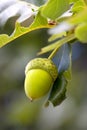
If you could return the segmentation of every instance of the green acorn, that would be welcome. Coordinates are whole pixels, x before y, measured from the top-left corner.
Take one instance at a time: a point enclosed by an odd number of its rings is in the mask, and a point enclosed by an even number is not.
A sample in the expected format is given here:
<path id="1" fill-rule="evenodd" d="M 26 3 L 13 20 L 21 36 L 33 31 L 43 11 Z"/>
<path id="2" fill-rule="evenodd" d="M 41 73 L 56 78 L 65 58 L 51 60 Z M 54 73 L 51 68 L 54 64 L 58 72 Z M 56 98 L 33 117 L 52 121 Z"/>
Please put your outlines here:
<path id="1" fill-rule="evenodd" d="M 53 85 L 53 84 L 56 79 L 58 75 L 58 71 L 56 66 L 55 65 L 52 61 L 52 60 L 45 58 L 38 58 L 31 60 L 27 65 L 25 71 L 25 76 L 26 74 L 25 81 L 25 92 L 26 94 L 30 99 L 31 100 L 37 99 L 47 94 Z"/>

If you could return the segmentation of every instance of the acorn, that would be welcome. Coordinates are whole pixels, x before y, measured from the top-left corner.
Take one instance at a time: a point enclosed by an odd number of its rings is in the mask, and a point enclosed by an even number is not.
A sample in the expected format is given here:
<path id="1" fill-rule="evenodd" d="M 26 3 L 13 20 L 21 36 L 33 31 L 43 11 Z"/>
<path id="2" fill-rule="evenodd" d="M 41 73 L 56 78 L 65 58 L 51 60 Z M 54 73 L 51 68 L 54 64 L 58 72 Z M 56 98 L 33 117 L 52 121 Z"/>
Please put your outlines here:
<path id="1" fill-rule="evenodd" d="M 54 83 L 54 82 L 56 79 L 58 75 L 58 71 L 56 66 L 53 62 L 52 60 L 45 58 L 36 58 L 32 60 L 31 60 L 27 65 L 25 69 L 25 85 L 24 89 L 25 87 L 25 92 L 27 96 L 31 101 L 37 99 L 46 95 L 50 90 Z"/>

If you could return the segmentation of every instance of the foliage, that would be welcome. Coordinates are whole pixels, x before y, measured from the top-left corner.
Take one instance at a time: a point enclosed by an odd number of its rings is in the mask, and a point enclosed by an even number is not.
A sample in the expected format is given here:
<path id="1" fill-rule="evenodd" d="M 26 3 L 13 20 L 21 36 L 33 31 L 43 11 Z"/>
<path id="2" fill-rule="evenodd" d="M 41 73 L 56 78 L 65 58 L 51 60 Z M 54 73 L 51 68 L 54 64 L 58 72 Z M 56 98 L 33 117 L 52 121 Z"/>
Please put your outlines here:
<path id="1" fill-rule="evenodd" d="M 39 55 L 52 51 L 49 57 L 47 57 L 55 61 L 54 59 L 57 58 L 58 63 L 54 63 L 56 64 L 58 68 L 59 76 L 55 82 L 53 88 L 50 93 L 50 96 L 48 97 L 48 101 L 52 102 L 54 106 L 58 105 L 64 100 L 66 96 L 67 86 L 68 83 L 71 79 L 71 67 L 72 63 L 71 58 L 72 54 L 71 53 L 71 44 L 75 42 L 77 40 L 81 42 L 82 43 L 87 43 L 86 33 L 87 31 L 87 1 L 85 0 L 48 0 L 46 3 L 39 7 L 33 5 L 26 2 L 16 1 L 15 0 L 10 2 L 9 1 L 5 2 L 1 2 L 0 9 L 1 9 L 0 20 L 0 27 L 5 26 L 6 22 L 12 17 L 16 17 L 15 28 L 13 32 L 10 36 L 6 34 L 1 34 L 0 37 L 0 47 L 2 47 L 10 42 L 23 35 L 37 29 L 45 28 L 49 28 L 49 32 L 52 36 L 47 40 L 52 43 L 52 44 L 45 47 L 41 49 L 41 51 L 37 54 Z M 28 25 L 27 27 L 23 26 L 25 21 L 28 21 Z M 12 12 L 11 14 L 7 13 L 8 11 Z M 21 9 L 25 8 L 25 10 Z M 15 9 L 17 9 L 16 13 Z"/>

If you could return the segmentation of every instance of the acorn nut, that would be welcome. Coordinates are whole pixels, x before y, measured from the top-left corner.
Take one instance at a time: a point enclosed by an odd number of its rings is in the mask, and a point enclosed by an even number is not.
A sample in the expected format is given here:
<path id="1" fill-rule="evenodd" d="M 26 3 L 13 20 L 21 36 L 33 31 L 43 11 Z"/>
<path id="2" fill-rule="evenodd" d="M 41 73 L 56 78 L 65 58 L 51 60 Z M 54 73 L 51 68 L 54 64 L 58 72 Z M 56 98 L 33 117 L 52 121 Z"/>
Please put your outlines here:
<path id="1" fill-rule="evenodd" d="M 25 76 L 26 74 L 25 81 L 25 92 L 27 96 L 31 100 L 37 99 L 47 94 L 51 88 L 58 75 L 58 71 L 56 66 L 55 65 L 50 59 L 44 58 L 37 58 L 32 60 L 27 64 L 27 65 L 25 69 Z"/>

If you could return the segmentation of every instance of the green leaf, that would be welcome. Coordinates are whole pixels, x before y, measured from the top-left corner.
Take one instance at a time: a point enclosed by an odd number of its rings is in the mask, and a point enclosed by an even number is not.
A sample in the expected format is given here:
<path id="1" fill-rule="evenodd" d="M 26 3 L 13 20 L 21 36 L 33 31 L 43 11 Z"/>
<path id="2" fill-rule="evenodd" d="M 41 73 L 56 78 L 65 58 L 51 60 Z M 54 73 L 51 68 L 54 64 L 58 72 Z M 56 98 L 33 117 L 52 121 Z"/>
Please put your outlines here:
<path id="1" fill-rule="evenodd" d="M 82 23 L 82 22 L 87 23 L 87 7 L 85 7 L 84 10 L 71 17 L 67 22 L 71 24 L 72 25 L 76 25 Z"/>
<path id="2" fill-rule="evenodd" d="M 40 11 L 36 16 L 34 22 L 28 27 L 23 27 L 18 23 L 16 23 L 16 26 L 14 32 L 13 31 L 12 35 L 9 36 L 5 34 L 1 34 L 0 37 L 0 48 L 12 41 L 21 36 L 34 30 L 42 28 L 49 28 L 53 26 L 51 25 L 52 26 L 48 25 L 47 19 L 40 15 Z"/>
<path id="3" fill-rule="evenodd" d="M 72 51 L 71 44 L 68 44 L 68 49 L 67 47 L 68 51 L 67 49 L 68 58 L 67 56 L 68 60 L 67 58 L 68 62 L 67 69 L 65 70 L 63 74 L 66 80 L 69 81 L 71 80 L 72 76 Z M 66 60 L 66 62 L 67 62 L 67 61 Z"/>
<path id="4" fill-rule="evenodd" d="M 85 2 L 83 1 L 85 0 L 69 0 L 70 3 L 75 3 L 79 1 Z"/>
<path id="5" fill-rule="evenodd" d="M 67 0 L 48 0 L 48 2 L 42 7 L 41 11 L 42 15 L 49 18 L 54 20 L 60 16 L 66 11 L 69 9 L 69 1 Z"/>
<path id="6" fill-rule="evenodd" d="M 77 1 L 76 2 L 72 8 L 72 12 L 77 13 L 83 10 L 85 8 L 83 7 L 87 5 L 85 4 L 84 0 L 79 0 Z"/>
<path id="7" fill-rule="evenodd" d="M 64 22 L 63 22 L 55 28 L 51 29 L 51 33 L 55 32 L 55 30 L 58 34 L 57 29 L 58 31 L 61 27 L 62 31 L 60 32 L 69 31 L 73 29 L 75 30 L 77 26 L 80 26 L 83 22 L 83 24 L 87 24 L 87 5 L 86 7 L 85 5 L 84 10 L 82 10 L 82 11 L 75 14 L 76 15 L 71 16 L 71 18 L 70 18 Z M 40 51 L 44 51 L 40 53 L 42 53 L 47 52 L 47 48 L 48 47 L 44 48 Z M 49 48 L 52 48 L 55 46 L 52 47 L 52 45 L 50 45 Z M 62 30 L 63 25 L 65 28 L 66 29 L 63 28 Z M 76 37 L 76 33 L 74 36 Z M 66 28 L 65 26 L 66 24 Z M 84 42 L 84 41 L 83 40 L 83 42 Z M 46 51 L 45 52 L 45 50 L 46 50 Z"/>
<path id="8" fill-rule="evenodd" d="M 83 43 L 87 43 L 87 22 L 85 25 L 84 23 L 82 24 L 77 26 L 75 30 L 75 35 L 79 41 L 81 41 Z"/>
<path id="9" fill-rule="evenodd" d="M 54 62 L 58 68 L 58 72 L 59 74 L 63 73 L 67 81 L 71 80 L 71 45 L 69 44 L 64 44 L 58 51 L 54 58 L 53 59 Z"/>
<path id="10" fill-rule="evenodd" d="M 56 106 L 60 104 L 61 103 L 63 102 L 66 97 L 66 93 L 67 89 L 66 88 L 69 81 L 70 79 L 71 81 L 71 46 L 70 44 L 66 44 L 62 46 L 58 51 L 53 60 L 56 65 L 58 68 L 58 74 L 59 74 L 56 80 L 53 85 L 53 87 L 51 91 L 50 95 L 48 99 L 48 101 L 52 102 L 53 105 Z M 48 102 L 45 104 L 48 105 Z"/>
<path id="11" fill-rule="evenodd" d="M 71 40 L 75 39 L 75 35 L 74 34 L 70 34 L 70 35 L 63 38 L 55 42 L 53 42 L 53 44 L 47 46 L 42 48 L 40 52 L 37 54 L 40 55 L 46 53 L 50 51 L 51 51 L 57 47 L 58 49 L 63 45 L 68 42 L 73 41 Z"/>
<path id="12" fill-rule="evenodd" d="M 64 36 L 66 36 L 66 32 L 62 32 L 62 33 L 52 35 L 48 40 L 50 42 L 55 40 Z"/>
<path id="13" fill-rule="evenodd" d="M 48 101 L 49 101 L 55 106 L 60 105 L 64 100 L 65 98 L 66 100 L 66 91 L 67 83 L 68 83 L 64 77 L 63 74 L 62 76 L 58 76 L 58 77 L 55 82 L 53 86 L 52 90 L 48 99 Z"/>
<path id="14" fill-rule="evenodd" d="M 70 3 L 79 1 L 77 0 L 69 0 Z"/>

